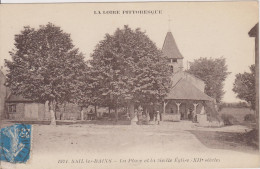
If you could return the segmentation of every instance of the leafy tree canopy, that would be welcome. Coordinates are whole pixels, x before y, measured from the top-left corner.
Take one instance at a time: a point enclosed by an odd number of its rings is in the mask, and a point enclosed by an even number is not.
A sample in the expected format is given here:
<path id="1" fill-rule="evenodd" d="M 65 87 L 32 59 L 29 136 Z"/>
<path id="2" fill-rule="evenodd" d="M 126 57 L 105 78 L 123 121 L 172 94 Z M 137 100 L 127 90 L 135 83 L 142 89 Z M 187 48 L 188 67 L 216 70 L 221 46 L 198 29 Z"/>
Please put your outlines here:
<path id="1" fill-rule="evenodd" d="M 161 101 L 169 89 L 170 85 L 170 70 L 167 65 L 166 58 L 162 56 L 161 52 L 145 33 L 139 29 L 133 30 L 127 26 L 122 29 L 117 29 L 113 35 L 106 34 L 104 40 L 100 41 L 93 53 L 90 63 L 95 74 L 95 78 L 99 83 L 100 98 L 111 105 L 115 106 L 124 104 L 128 101 L 132 101 L 143 104 Z"/>
<path id="2" fill-rule="evenodd" d="M 242 74 L 237 74 L 236 77 L 235 81 L 233 85 L 233 90 L 237 95 L 238 98 L 246 101 L 251 104 L 251 108 L 255 110 L 256 97 L 255 84 L 255 65 L 251 65 L 250 68 L 251 73 L 245 72 Z"/>
<path id="3" fill-rule="evenodd" d="M 83 75 L 86 65 L 83 59 L 83 55 L 76 48 L 75 49 L 69 34 L 65 33 L 61 28 L 49 23 L 46 25 L 42 25 L 37 30 L 28 26 L 23 29 L 19 35 L 15 35 L 15 48 L 9 53 L 12 57 L 12 61 L 6 60 L 5 61 L 8 68 L 7 81 L 7 85 L 14 94 L 21 95 L 26 98 L 41 102 L 45 102 L 46 101 L 60 103 L 72 101 L 73 97 L 79 88 L 78 85 L 82 80 Z"/>
<path id="4" fill-rule="evenodd" d="M 227 67 L 225 58 L 220 57 L 222 58 L 215 58 L 217 59 L 209 58 L 202 58 L 195 60 L 191 63 L 190 67 L 187 71 L 205 82 L 205 93 L 210 96 L 216 99 L 217 103 L 220 103 L 223 97 L 224 93 L 225 93 L 223 89 L 224 85 L 224 82 L 229 73 L 228 71 L 227 73 Z"/>

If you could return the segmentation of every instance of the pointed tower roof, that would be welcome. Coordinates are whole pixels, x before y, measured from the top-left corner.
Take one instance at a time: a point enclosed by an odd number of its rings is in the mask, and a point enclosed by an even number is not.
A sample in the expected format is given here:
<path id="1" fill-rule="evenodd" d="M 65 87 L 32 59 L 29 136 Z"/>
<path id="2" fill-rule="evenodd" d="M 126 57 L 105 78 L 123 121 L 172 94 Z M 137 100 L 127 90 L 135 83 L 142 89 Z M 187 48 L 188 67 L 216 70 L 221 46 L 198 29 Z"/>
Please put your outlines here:
<path id="1" fill-rule="evenodd" d="M 174 38 L 171 32 L 169 31 L 166 36 L 165 39 L 163 46 L 162 51 L 164 54 L 165 55 L 169 58 L 178 59 L 183 59 L 183 57 L 178 48 Z"/>

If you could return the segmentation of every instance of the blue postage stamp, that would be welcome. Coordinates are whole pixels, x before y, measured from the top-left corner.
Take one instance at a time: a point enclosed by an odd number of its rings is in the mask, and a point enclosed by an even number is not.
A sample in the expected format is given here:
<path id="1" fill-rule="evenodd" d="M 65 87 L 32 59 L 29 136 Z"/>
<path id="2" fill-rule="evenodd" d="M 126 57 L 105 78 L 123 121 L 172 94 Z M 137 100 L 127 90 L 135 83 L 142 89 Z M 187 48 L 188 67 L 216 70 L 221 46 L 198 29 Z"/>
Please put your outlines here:
<path id="1" fill-rule="evenodd" d="M 30 156 L 31 144 L 31 137 L 32 129 L 31 125 L 20 124 L 16 124 L 11 126 L 3 128 L 0 131 L 0 159 L 1 161 L 5 161 L 13 163 L 26 163 Z"/>

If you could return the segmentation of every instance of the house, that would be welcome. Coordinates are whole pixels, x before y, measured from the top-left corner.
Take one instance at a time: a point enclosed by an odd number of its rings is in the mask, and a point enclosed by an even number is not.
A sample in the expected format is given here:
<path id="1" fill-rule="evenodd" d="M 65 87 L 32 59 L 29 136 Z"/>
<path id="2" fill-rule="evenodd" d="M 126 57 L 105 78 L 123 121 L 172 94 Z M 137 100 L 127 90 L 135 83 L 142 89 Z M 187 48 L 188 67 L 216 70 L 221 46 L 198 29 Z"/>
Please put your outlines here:
<path id="1" fill-rule="evenodd" d="M 49 115 L 46 113 L 44 104 L 35 102 L 31 100 L 27 99 L 19 95 L 19 96 L 13 94 L 9 94 L 11 95 L 6 99 L 6 108 L 8 115 L 8 120 L 49 120 Z"/>
<path id="2" fill-rule="evenodd" d="M 11 94 L 10 90 L 4 85 L 6 80 L 6 76 L 5 76 L 3 68 L 1 68 L 0 75 L 0 117 L 1 119 L 14 120 L 48 120 L 48 118 L 45 112 L 45 105 L 43 104 L 34 102 L 30 100 L 26 99 L 21 96 L 18 96 Z"/>
<path id="3" fill-rule="evenodd" d="M 256 112 L 257 118 L 258 120 L 259 112 L 259 23 L 258 23 L 248 32 L 249 36 L 254 38 L 255 42 L 255 71 L 256 75 L 255 73 L 256 82 L 255 87 L 256 85 L 256 107 L 255 109 L 257 113 Z"/>
<path id="4" fill-rule="evenodd" d="M 209 106 L 209 103 L 213 103 L 215 99 L 211 98 L 211 97 L 204 93 L 205 83 L 200 79 L 184 71 L 183 70 L 183 57 L 178 48 L 175 40 L 170 30 L 166 35 L 164 43 L 162 49 L 164 55 L 168 58 L 168 62 L 171 68 L 172 74 L 171 79 L 172 83 L 172 87 L 167 95 L 164 100 L 163 106 L 163 110 L 164 114 L 175 114 L 180 115 L 181 119 L 185 120 L 186 119 L 192 119 L 191 115 L 192 116 L 199 113 L 207 108 L 214 106 L 214 105 Z"/>
<path id="5" fill-rule="evenodd" d="M 51 116 L 50 115 L 48 104 L 36 102 L 32 100 L 28 99 L 26 99 L 23 97 L 19 95 L 10 94 L 10 95 L 6 100 L 6 108 L 8 116 L 8 120 L 30 121 L 49 121 Z M 77 120 L 81 118 L 80 110 L 81 112 L 81 110 L 79 106 L 74 104 L 68 103 L 69 104 L 59 105 L 56 108 L 56 119 L 59 120 Z"/>

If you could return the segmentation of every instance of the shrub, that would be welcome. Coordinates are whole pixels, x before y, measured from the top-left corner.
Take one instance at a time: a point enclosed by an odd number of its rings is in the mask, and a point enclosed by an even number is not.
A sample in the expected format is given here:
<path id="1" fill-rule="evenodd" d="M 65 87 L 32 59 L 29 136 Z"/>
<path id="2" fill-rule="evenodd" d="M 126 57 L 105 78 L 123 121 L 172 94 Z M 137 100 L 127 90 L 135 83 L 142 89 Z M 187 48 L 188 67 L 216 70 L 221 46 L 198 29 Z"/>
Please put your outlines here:
<path id="1" fill-rule="evenodd" d="M 223 114 L 222 113 L 221 118 L 223 121 L 224 125 L 233 125 L 237 123 L 237 122 L 236 118 L 232 115 L 228 114 Z"/>
<path id="2" fill-rule="evenodd" d="M 250 145 L 256 148 L 257 149 L 259 149 L 259 143 L 258 130 L 254 129 L 250 131 L 245 133 L 244 132 L 244 136 L 243 134 L 244 138 L 248 145 Z M 253 115 L 252 113 L 251 115 Z"/>
<path id="3" fill-rule="evenodd" d="M 246 114 L 244 117 L 244 121 L 251 122 L 255 122 L 256 121 L 255 116 L 254 114 Z"/>

